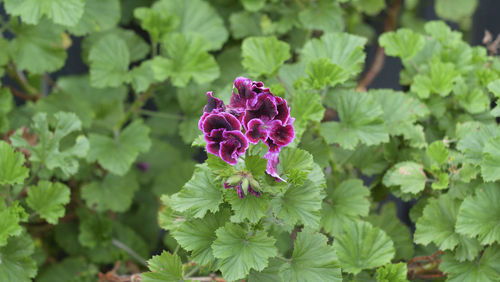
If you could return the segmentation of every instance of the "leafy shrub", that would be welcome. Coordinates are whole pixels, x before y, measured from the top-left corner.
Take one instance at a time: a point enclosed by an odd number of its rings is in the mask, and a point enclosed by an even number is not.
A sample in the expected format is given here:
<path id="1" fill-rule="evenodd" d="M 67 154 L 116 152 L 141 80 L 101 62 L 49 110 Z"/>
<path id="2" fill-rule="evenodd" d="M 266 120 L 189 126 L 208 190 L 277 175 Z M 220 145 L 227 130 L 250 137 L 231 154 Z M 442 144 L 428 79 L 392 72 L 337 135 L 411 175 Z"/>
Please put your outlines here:
<path id="1" fill-rule="evenodd" d="M 446 277 L 449 281 L 498 281 L 500 277 L 500 136 L 496 119 L 500 114 L 495 98 L 500 97 L 500 66 L 495 39 L 485 37 L 486 46 L 471 46 L 443 21 L 425 22 L 417 16 L 422 3 L 378 0 L 298 1 L 111 0 L 4 0 L 0 42 L 0 134 L 0 281 L 149 281 L 210 280 L 287 281 L 400 281 Z M 462 29 L 468 30 L 477 1 L 435 0 L 435 11 L 443 19 L 453 21 Z M 367 88 L 379 69 L 385 55 L 399 58 L 403 66 L 398 78 L 403 91 Z M 410 226 L 401 223 L 394 201 L 411 203 Z M 375 63 L 362 74 L 366 59 L 365 46 L 378 42 Z M 79 60 L 77 51 L 89 69 L 70 75 L 70 66 Z M 367 22 L 385 19 L 384 33 L 379 36 Z"/>

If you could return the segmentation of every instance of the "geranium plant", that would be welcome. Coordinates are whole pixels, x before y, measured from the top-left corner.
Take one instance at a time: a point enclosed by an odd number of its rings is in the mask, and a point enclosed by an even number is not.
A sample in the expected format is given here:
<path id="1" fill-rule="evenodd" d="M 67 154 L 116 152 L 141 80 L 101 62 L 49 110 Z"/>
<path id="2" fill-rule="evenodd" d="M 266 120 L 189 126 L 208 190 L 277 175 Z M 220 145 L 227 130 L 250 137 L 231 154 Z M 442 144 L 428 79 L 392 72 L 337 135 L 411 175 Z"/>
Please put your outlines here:
<path id="1" fill-rule="evenodd" d="M 461 32 L 469 30 L 478 1 L 322 0 L 156 0 L 0 0 L 0 281 L 352 281 L 500 281 L 500 131 L 498 127 L 500 87 L 499 39 L 487 31 L 482 45 L 470 46 Z M 403 66 L 394 75 L 382 73 L 386 57 L 393 57 Z M 440 19 L 426 22 L 417 15 L 432 7 Z M 373 87 L 374 78 L 397 82 L 391 89 Z M 374 58 L 366 59 L 367 50 L 374 51 Z"/>

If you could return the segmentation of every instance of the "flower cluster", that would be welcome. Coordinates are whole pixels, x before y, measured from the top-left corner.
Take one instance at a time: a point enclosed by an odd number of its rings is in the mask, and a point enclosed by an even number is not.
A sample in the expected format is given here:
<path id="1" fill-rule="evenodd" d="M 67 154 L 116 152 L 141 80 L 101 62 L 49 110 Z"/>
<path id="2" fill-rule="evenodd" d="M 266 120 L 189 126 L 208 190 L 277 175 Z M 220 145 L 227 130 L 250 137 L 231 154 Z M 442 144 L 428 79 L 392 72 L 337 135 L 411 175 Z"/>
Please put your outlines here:
<path id="1" fill-rule="evenodd" d="M 277 171 L 278 158 L 281 148 L 292 142 L 294 138 L 293 118 L 290 117 L 290 110 L 285 99 L 273 95 L 268 88 L 265 88 L 263 82 L 256 82 L 244 77 L 237 77 L 234 83 L 230 104 L 226 106 L 221 100 L 213 96 L 213 92 L 207 92 L 207 103 L 199 122 L 199 127 L 204 133 L 208 152 L 217 156 L 231 165 L 235 165 L 239 156 L 244 154 L 250 143 L 257 144 L 260 140 L 270 148 L 264 157 L 268 160 L 266 172 L 281 181 Z"/>

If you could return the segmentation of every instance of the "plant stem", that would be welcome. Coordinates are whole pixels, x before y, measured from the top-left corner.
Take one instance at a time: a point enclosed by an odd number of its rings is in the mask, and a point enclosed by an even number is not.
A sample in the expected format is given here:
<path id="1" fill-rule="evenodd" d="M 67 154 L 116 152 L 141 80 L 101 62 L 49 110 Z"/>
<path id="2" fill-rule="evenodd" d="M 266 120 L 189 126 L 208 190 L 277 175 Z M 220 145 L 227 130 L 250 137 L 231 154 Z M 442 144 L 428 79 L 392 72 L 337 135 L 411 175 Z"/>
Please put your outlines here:
<path id="1" fill-rule="evenodd" d="M 112 240 L 112 244 L 120 249 L 121 249 L 124 251 L 139 262 L 142 265 L 147 267 L 147 265 L 146 260 L 142 258 L 142 257 L 129 247 L 123 243 L 118 240 L 114 238 Z"/>
<path id="2" fill-rule="evenodd" d="M 140 112 L 138 113 L 154 117 L 156 117 L 168 119 L 183 119 L 185 118 L 179 115 L 169 113 L 153 111 L 142 109 L 138 111 Z"/>
<path id="3" fill-rule="evenodd" d="M 140 95 L 138 99 L 136 99 L 132 105 L 115 126 L 115 130 L 119 131 L 132 116 L 137 113 L 151 96 L 153 92 L 153 85 L 150 85 L 147 90 Z"/>
<path id="4" fill-rule="evenodd" d="M 278 73 L 278 75 L 276 77 L 278 81 L 279 81 L 281 85 L 282 84 L 285 89 L 286 92 L 291 96 L 293 96 L 293 93 L 289 87 L 281 77 Z"/>
<path id="5" fill-rule="evenodd" d="M 195 267 L 189 272 L 185 275 L 186 280 L 187 279 L 198 271 L 199 271 L 200 268 L 201 267 L 197 266 Z"/>

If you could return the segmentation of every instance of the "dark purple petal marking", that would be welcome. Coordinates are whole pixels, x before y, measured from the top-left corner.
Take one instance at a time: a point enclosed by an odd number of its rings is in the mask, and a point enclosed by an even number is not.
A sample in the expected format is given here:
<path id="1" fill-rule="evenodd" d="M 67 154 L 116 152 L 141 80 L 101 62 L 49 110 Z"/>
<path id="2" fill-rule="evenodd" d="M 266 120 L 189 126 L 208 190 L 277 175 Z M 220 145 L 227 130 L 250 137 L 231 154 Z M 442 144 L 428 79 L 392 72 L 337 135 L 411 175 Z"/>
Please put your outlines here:
<path id="1" fill-rule="evenodd" d="M 220 142 L 208 142 L 206 147 L 207 151 L 208 152 L 217 156 L 219 156 L 220 148 Z"/>
<path id="2" fill-rule="evenodd" d="M 275 120 L 271 122 L 270 123 L 270 131 L 269 138 L 272 139 L 273 143 L 281 147 L 285 146 L 292 142 L 295 136 L 294 129 L 292 125 L 290 124 L 286 125 L 282 125 L 282 122 L 279 120 Z"/>
<path id="3" fill-rule="evenodd" d="M 278 97 L 274 98 L 276 99 L 277 114 L 274 118 L 274 119 L 279 120 L 284 124 L 286 124 L 290 117 L 290 110 L 288 106 L 287 107 L 287 102 L 285 99 Z"/>
<path id="4" fill-rule="evenodd" d="M 268 130 L 264 122 L 259 119 L 252 119 L 248 124 L 248 129 L 245 135 L 247 137 L 248 141 L 254 144 L 257 144 L 261 139 L 263 142 L 268 138 L 269 134 Z"/>
<path id="5" fill-rule="evenodd" d="M 204 112 L 206 113 L 215 112 L 224 112 L 226 108 L 222 100 L 219 99 L 213 96 L 213 92 L 211 91 L 210 91 L 206 93 L 207 99 L 207 103 L 204 108 Z"/>
<path id="6" fill-rule="evenodd" d="M 258 96 L 256 104 L 245 112 L 243 118 L 243 126 L 248 130 L 248 124 L 251 120 L 255 119 L 259 119 L 265 122 L 272 120 L 278 113 L 274 97 L 269 94 L 262 94 Z"/>
<path id="7" fill-rule="evenodd" d="M 248 143 L 244 135 L 239 131 L 224 131 L 223 134 L 223 140 L 220 144 L 220 150 L 219 154 L 222 159 L 231 165 L 235 165 L 239 156 L 245 152 L 248 147 Z"/>

